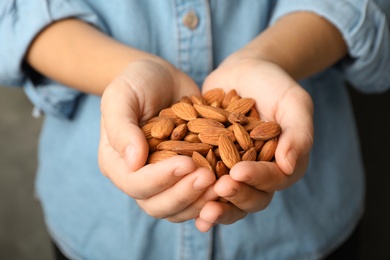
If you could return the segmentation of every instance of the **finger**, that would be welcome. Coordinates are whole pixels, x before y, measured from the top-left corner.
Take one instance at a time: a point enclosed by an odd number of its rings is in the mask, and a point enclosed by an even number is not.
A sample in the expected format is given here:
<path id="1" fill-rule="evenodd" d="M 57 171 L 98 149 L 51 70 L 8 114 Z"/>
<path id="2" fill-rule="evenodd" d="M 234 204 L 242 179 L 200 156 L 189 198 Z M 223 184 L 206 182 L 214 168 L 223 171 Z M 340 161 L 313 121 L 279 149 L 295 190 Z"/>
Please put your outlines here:
<path id="1" fill-rule="evenodd" d="M 166 218 L 177 214 L 182 211 L 199 198 L 204 193 L 206 188 L 207 188 L 215 182 L 215 177 L 212 172 L 204 168 L 199 168 L 184 177 L 169 188 L 144 200 L 138 200 L 138 204 L 150 215 L 156 218 Z"/>
<path id="2" fill-rule="evenodd" d="M 299 85 L 288 89 L 279 103 L 278 112 L 276 116 L 276 120 L 282 126 L 282 132 L 278 140 L 278 145 L 275 154 L 276 161 L 280 169 L 287 174 L 292 174 L 296 170 L 295 168 L 301 158 L 307 157 L 313 145 L 313 137 L 314 133 L 313 126 L 313 105 L 310 97 Z"/>
<path id="3" fill-rule="evenodd" d="M 116 84 L 115 88 L 107 88 L 102 97 L 101 105 L 102 119 L 101 117 L 102 124 L 101 128 L 104 130 L 108 143 L 125 158 L 131 171 L 135 171 L 145 164 L 148 152 L 148 145 L 143 133 L 139 127 L 138 122 L 141 112 L 138 107 L 139 107 L 137 96 L 127 89 L 122 91 L 117 89 L 130 87 L 125 86 L 123 82 L 119 81 Z"/>
<path id="4" fill-rule="evenodd" d="M 278 166 L 275 162 L 254 162 L 244 161 L 237 164 L 231 169 L 230 174 L 231 178 L 236 181 L 245 183 L 249 185 L 254 187 L 255 189 L 267 192 L 271 192 L 284 189 L 290 186 L 300 178 L 299 174 L 293 175 L 286 175 Z"/>
<path id="5" fill-rule="evenodd" d="M 219 197 L 214 191 L 211 185 L 210 187 L 206 189 L 202 195 L 194 202 L 191 204 L 186 208 L 180 212 L 167 218 L 167 220 L 174 223 L 178 223 L 186 221 L 192 219 L 194 219 L 199 216 L 200 211 L 207 202 L 217 200 Z"/>
<path id="6" fill-rule="evenodd" d="M 206 232 L 213 226 L 217 224 L 231 224 L 239 220 L 244 218 L 247 214 L 247 213 L 236 207 L 233 204 L 229 203 L 213 201 L 210 201 L 203 207 L 200 213 L 198 218 L 196 218 L 195 223 L 196 227 L 202 232 Z"/>
<path id="7" fill-rule="evenodd" d="M 123 157 L 109 144 L 103 128 L 101 134 L 101 138 L 98 155 L 99 159 L 99 166 L 103 174 L 107 177 L 118 187 L 124 192 L 130 196 L 137 199 L 145 199 L 170 187 L 183 177 L 183 176 L 192 172 L 196 169 L 196 166 L 192 159 L 186 156 L 178 156 L 161 161 L 155 164 L 150 164 L 145 166 L 136 172 L 132 172 L 127 165 Z"/>
<path id="8" fill-rule="evenodd" d="M 236 181 L 232 179 L 230 175 L 223 175 L 217 182 L 214 186 L 214 190 L 217 195 L 224 198 L 232 203 L 237 207 L 244 211 L 249 212 L 256 212 L 262 210 L 266 208 L 270 202 L 273 196 L 273 192 L 265 192 L 257 189 L 245 183 Z"/>

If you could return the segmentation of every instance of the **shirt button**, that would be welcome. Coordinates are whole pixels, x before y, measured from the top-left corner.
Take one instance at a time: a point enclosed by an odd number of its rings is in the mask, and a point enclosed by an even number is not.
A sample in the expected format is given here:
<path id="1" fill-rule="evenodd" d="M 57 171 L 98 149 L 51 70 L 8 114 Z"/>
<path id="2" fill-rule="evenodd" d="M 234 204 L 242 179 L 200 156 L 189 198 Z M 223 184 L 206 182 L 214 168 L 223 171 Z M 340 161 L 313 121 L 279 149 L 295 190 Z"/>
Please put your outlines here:
<path id="1" fill-rule="evenodd" d="M 199 19 L 197 15 L 194 11 L 191 10 L 184 16 L 183 21 L 184 26 L 192 30 L 196 29 L 199 23 Z"/>

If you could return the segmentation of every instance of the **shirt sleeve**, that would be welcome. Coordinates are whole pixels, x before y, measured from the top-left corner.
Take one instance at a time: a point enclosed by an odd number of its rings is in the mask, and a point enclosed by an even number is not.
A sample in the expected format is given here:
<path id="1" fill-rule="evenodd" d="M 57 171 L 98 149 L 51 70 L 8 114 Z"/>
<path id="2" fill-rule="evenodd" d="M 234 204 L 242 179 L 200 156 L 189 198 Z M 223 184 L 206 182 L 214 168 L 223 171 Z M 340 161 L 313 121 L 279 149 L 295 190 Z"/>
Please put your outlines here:
<path id="1" fill-rule="evenodd" d="M 37 107 L 45 112 L 67 117 L 71 114 L 73 103 L 80 94 L 79 92 L 58 84 L 47 84 L 47 81 L 42 84 L 33 83 L 23 68 L 23 61 L 30 44 L 40 31 L 53 22 L 63 19 L 73 17 L 83 20 L 93 25 L 103 31 L 105 31 L 105 27 L 102 21 L 91 6 L 80 0 L 35 0 L 31 1 L 19 0 L 0 0 L 0 37 L 1 41 L 0 48 L 0 85 L 7 86 L 26 86 L 26 93 Z M 66 104 L 66 108 L 62 107 L 62 104 Z"/>
<path id="2" fill-rule="evenodd" d="M 349 57 L 342 60 L 341 66 L 347 80 L 356 88 L 363 92 L 370 93 L 386 91 L 390 86 L 390 44 L 388 24 L 384 12 L 378 7 L 374 1 L 364 0 L 293 0 L 279 0 L 271 21 L 272 24 L 281 17 L 289 13 L 299 11 L 307 11 L 315 13 L 323 17 L 333 24 L 341 33 L 348 47 Z"/>

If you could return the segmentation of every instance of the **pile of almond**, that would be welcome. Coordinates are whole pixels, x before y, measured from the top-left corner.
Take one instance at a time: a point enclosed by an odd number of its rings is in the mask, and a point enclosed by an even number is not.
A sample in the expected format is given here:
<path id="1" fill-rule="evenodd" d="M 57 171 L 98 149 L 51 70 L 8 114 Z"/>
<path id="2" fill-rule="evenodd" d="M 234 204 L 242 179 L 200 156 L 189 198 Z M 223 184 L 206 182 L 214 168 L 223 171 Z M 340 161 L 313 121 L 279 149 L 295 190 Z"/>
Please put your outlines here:
<path id="1" fill-rule="evenodd" d="M 255 101 L 251 98 L 241 98 L 234 89 L 226 93 L 220 87 L 209 91 L 200 96 L 183 97 L 180 101 L 160 111 L 159 115 L 149 120 L 142 128 L 149 145 L 149 155 L 147 163 L 155 163 L 161 160 L 178 155 L 186 155 L 192 157 L 198 167 L 204 167 L 214 172 L 217 178 L 225 174 L 237 163 L 241 161 L 269 161 L 273 160 L 277 144 L 277 139 L 281 132 L 281 127 L 275 122 L 266 122 L 261 119 L 255 107 Z"/>

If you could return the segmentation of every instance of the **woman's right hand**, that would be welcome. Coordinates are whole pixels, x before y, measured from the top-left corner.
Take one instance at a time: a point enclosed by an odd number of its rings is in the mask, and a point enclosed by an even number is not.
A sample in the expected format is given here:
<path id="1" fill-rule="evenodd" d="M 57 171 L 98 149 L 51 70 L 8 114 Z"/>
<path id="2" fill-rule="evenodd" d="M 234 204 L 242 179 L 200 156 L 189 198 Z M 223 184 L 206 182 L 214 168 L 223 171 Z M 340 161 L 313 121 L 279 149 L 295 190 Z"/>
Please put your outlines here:
<path id="1" fill-rule="evenodd" d="M 175 68 L 167 62 L 157 58 L 132 62 L 104 91 L 101 102 L 101 131 L 99 149 L 99 165 L 102 172 L 108 178 L 120 189 L 128 195 L 136 200 L 140 207 L 151 216 L 158 218 L 165 218 L 173 222 L 180 222 L 197 217 L 204 204 L 217 198 L 216 194 L 212 192 L 211 186 L 215 181 L 215 177 L 212 172 L 202 168 L 197 169 L 192 159 L 186 156 L 178 156 L 153 164 L 145 165 L 148 155 L 148 146 L 147 141 L 139 126 L 157 114 L 160 110 L 169 106 L 183 96 L 201 95 L 199 89 L 190 77 Z"/>

